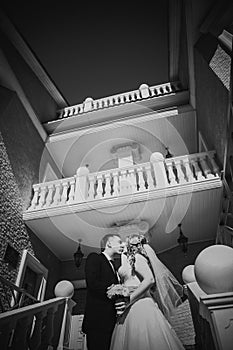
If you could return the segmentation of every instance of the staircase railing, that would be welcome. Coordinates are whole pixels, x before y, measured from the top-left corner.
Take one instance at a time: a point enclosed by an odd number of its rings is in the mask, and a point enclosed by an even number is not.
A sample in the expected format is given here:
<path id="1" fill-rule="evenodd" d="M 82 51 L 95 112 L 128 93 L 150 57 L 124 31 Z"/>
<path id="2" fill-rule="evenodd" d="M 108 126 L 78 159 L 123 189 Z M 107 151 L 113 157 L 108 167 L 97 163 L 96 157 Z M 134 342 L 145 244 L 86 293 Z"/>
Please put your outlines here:
<path id="1" fill-rule="evenodd" d="M 6 280 L 4 277 L 0 276 L 0 306 L 1 312 L 9 311 L 15 309 L 31 304 L 37 303 L 40 301 L 30 294 L 24 289 L 17 286 L 10 281 Z"/>
<path id="2" fill-rule="evenodd" d="M 56 349 L 62 349 L 67 337 L 65 336 L 66 332 L 67 318 L 67 311 L 70 307 L 70 303 L 73 303 L 71 299 L 67 298 L 60 298 L 60 297 L 32 305 L 27 306 L 0 314 L 0 338 L 1 350 L 10 349 L 20 350 L 29 349 L 33 350 Z"/>

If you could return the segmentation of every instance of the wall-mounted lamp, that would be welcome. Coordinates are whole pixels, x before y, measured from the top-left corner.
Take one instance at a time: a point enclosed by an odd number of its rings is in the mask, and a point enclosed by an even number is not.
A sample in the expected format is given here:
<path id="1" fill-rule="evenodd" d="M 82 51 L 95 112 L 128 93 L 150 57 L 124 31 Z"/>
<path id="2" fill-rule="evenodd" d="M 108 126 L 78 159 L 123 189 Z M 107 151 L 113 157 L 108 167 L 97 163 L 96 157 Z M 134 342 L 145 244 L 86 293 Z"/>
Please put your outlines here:
<path id="1" fill-rule="evenodd" d="M 168 147 L 165 147 L 165 148 L 167 152 L 165 156 L 165 158 L 172 158 L 173 156 L 173 154 L 171 154 Z"/>
<path id="2" fill-rule="evenodd" d="M 81 250 L 81 244 L 80 246 L 81 239 L 79 239 L 79 245 L 76 252 L 75 252 L 73 256 L 74 258 L 75 265 L 78 269 L 79 268 L 82 262 L 82 260 L 84 255 L 82 251 Z"/>
<path id="3" fill-rule="evenodd" d="M 177 241 L 181 248 L 184 254 L 185 253 L 186 253 L 188 249 L 188 237 L 185 236 L 182 231 L 181 227 L 182 223 L 178 224 L 179 230 L 180 230 L 178 239 L 177 240 Z"/>

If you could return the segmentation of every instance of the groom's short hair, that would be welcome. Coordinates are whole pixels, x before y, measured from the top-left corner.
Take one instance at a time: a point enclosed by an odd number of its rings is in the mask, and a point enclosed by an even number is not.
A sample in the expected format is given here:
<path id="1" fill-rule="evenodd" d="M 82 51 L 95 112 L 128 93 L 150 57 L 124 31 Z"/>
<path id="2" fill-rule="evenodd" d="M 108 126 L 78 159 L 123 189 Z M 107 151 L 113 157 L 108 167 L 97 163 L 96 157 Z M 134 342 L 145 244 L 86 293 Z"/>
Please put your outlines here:
<path id="1" fill-rule="evenodd" d="M 105 250 L 106 246 L 106 245 L 108 241 L 111 237 L 115 237 L 116 236 L 120 238 L 120 235 L 116 233 L 112 234 L 114 233 L 108 233 L 110 234 L 106 234 L 105 237 L 104 235 L 100 242 L 100 244 L 101 252 Z"/>

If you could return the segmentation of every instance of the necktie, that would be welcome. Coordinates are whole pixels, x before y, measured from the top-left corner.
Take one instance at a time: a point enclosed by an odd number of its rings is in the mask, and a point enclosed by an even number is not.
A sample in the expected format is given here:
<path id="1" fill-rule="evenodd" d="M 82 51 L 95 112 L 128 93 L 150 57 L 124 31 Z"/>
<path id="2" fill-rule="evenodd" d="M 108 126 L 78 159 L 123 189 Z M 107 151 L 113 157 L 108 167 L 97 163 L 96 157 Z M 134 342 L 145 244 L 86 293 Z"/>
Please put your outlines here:
<path id="1" fill-rule="evenodd" d="M 111 264 L 114 271 L 116 277 L 119 283 L 119 277 L 116 269 L 115 262 L 113 260 L 109 260 Z"/>
<path id="2" fill-rule="evenodd" d="M 117 272 L 116 269 L 115 262 L 113 260 L 109 260 L 113 268 L 115 273 Z"/>

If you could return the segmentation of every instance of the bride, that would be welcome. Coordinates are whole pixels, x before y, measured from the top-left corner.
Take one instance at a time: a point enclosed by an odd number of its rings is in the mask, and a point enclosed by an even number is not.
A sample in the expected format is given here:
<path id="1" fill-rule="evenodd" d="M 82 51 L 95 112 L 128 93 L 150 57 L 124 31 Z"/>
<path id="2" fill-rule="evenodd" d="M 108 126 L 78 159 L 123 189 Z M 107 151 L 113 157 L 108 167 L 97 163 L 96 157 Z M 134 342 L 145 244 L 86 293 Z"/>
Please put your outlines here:
<path id="1" fill-rule="evenodd" d="M 147 243 L 143 235 L 134 234 L 126 238 L 126 252 L 122 254 L 121 265 L 118 272 L 124 285 L 130 290 L 130 301 L 124 311 L 118 318 L 113 333 L 111 343 L 110 350 L 150 350 L 154 349 L 163 350 L 183 350 L 184 348 L 170 324 L 168 320 L 173 313 L 176 307 L 180 304 L 183 293 L 183 288 L 168 269 L 163 264 L 157 257 L 153 249 Z"/>

